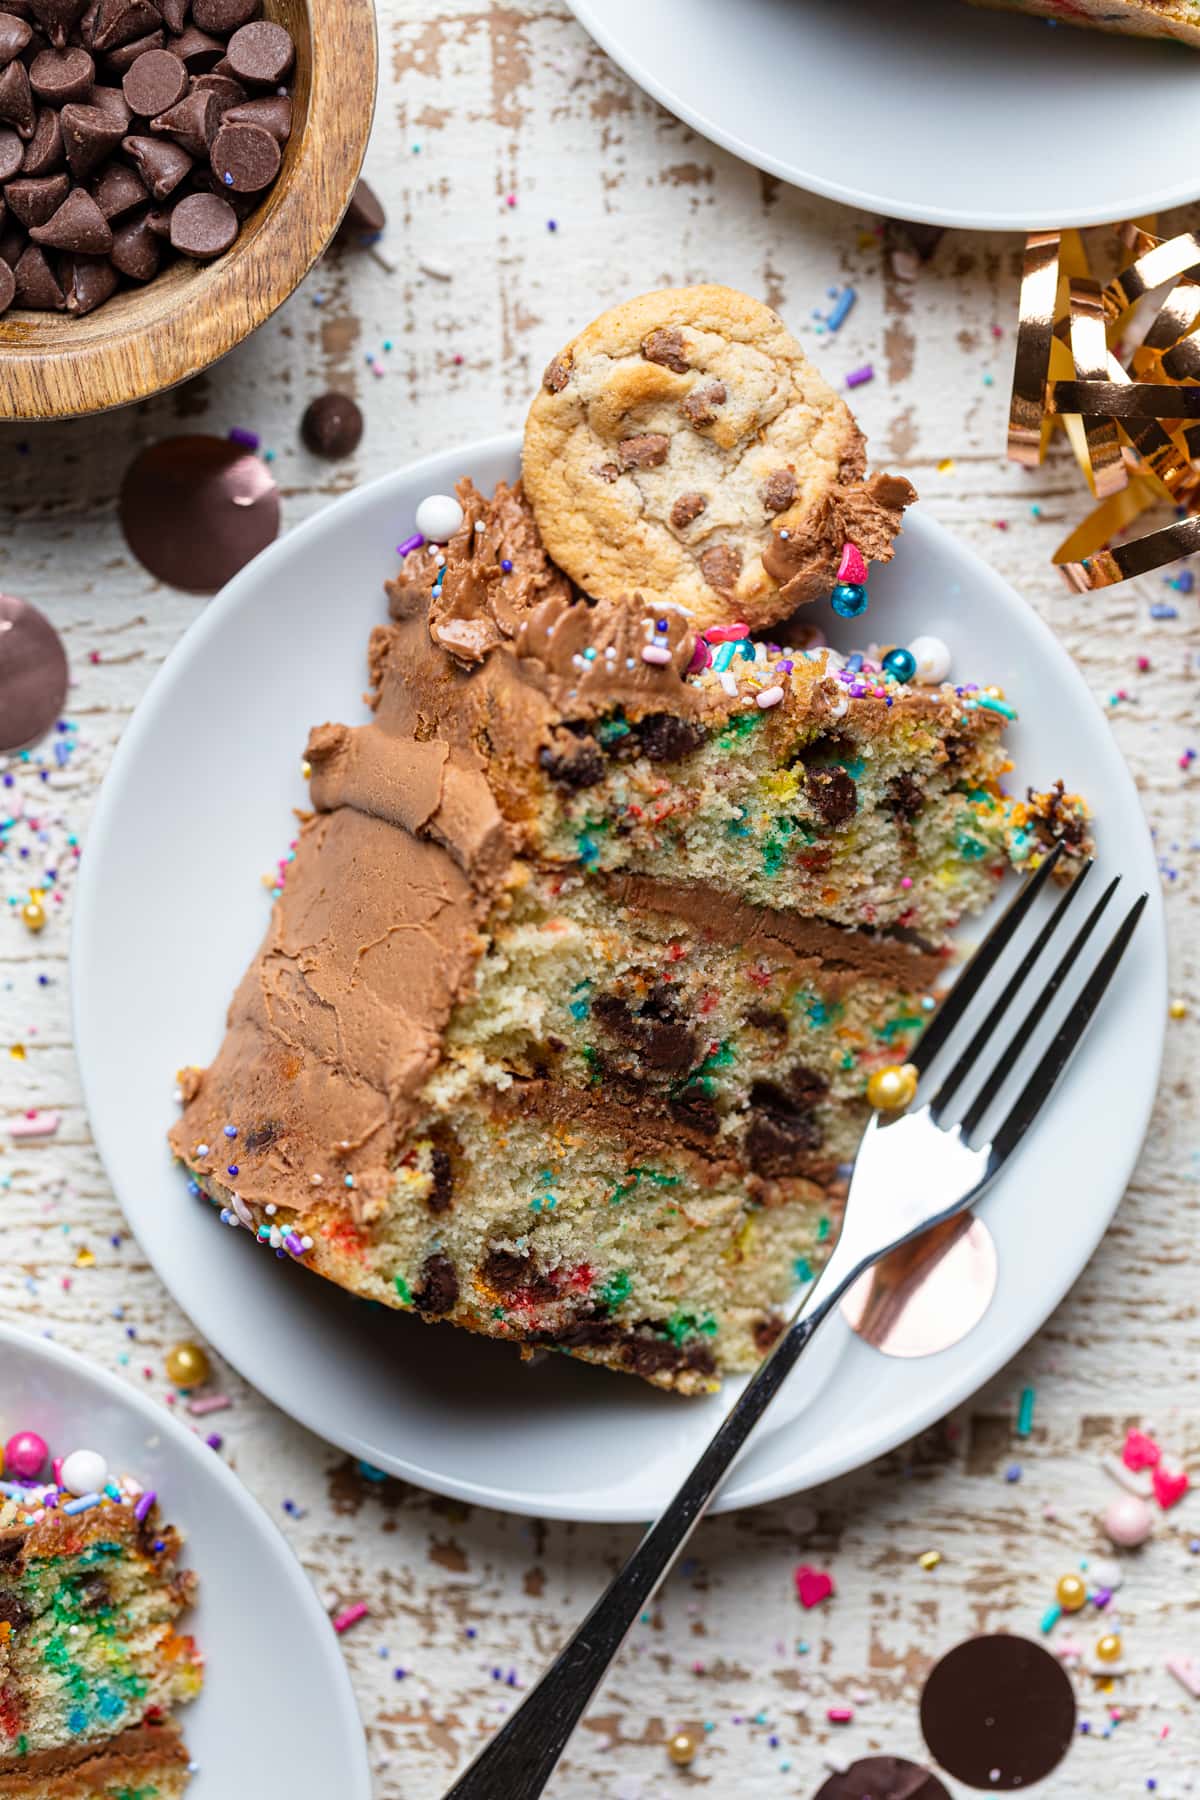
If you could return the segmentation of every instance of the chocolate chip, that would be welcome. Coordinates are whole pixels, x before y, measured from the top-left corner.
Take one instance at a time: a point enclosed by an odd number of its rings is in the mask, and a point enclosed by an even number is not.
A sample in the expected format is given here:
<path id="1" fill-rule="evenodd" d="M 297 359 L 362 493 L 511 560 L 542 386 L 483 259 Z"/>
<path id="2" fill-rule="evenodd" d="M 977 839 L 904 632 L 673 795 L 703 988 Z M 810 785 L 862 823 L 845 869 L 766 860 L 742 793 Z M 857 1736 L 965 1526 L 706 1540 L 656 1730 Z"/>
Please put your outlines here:
<path id="1" fill-rule="evenodd" d="M 420 1281 L 412 1292 L 413 1305 L 420 1312 L 436 1316 L 451 1311 L 459 1299 L 459 1280 L 454 1264 L 444 1254 L 434 1253 L 427 1258 L 422 1267 Z"/>
<path id="2" fill-rule="evenodd" d="M 193 159 L 176 143 L 163 139 L 136 135 L 124 138 L 122 148 L 132 159 L 153 197 L 160 200 L 171 194 L 193 167 Z"/>
<path id="3" fill-rule="evenodd" d="M 171 49 L 182 60 L 193 75 L 212 72 L 225 54 L 225 44 L 190 25 L 171 45 Z"/>
<path id="4" fill-rule="evenodd" d="M 63 311 L 65 303 L 64 294 L 43 251 L 37 245 L 30 245 L 22 254 L 14 270 L 17 303 L 29 310 Z"/>
<path id="5" fill-rule="evenodd" d="M 90 105 L 103 111 L 122 124 L 123 129 L 128 129 L 133 116 L 121 89 L 97 84 L 92 93 Z"/>
<path id="6" fill-rule="evenodd" d="M 170 136 L 192 155 L 202 159 L 207 156 L 217 134 L 220 121 L 219 103 L 212 91 L 196 90 L 151 121 L 151 132 Z"/>
<path id="7" fill-rule="evenodd" d="M 727 391 L 723 382 L 714 382 L 703 388 L 697 387 L 680 402 L 680 410 L 685 419 L 694 427 L 698 428 L 713 423 L 716 417 L 716 409 L 727 401 Z"/>
<path id="8" fill-rule="evenodd" d="M 149 0 L 99 0 L 92 37 L 92 47 L 104 52 L 141 37 L 161 26 L 161 16 Z"/>
<path id="9" fill-rule="evenodd" d="M 747 1161 L 754 1173 L 771 1179 L 796 1173 L 798 1163 L 804 1154 L 820 1147 L 822 1136 L 820 1127 L 813 1115 L 813 1104 L 826 1091 L 824 1082 L 816 1089 L 789 1092 L 775 1082 L 755 1081 L 750 1090 L 750 1121 L 745 1136 L 744 1149 Z"/>
<path id="10" fill-rule="evenodd" d="M 679 1018 L 673 997 L 667 989 L 657 987 L 635 1011 L 625 999 L 615 994 L 599 994 L 592 1001 L 591 1014 L 605 1032 L 632 1051 L 647 1068 L 675 1073 L 685 1072 L 693 1066 L 698 1052 L 698 1042 L 695 1032 Z"/>
<path id="11" fill-rule="evenodd" d="M 857 790 L 854 781 L 845 770 L 834 767 L 816 767 L 808 769 L 805 780 L 805 794 L 814 810 L 825 824 L 835 826 L 844 823 L 854 816 L 857 810 Z"/>
<path id="12" fill-rule="evenodd" d="M 15 127 L 19 135 L 26 140 L 32 137 L 35 124 L 35 108 L 28 72 L 23 63 L 13 60 L 0 74 L 0 120 Z"/>
<path id="13" fill-rule="evenodd" d="M 66 43 L 68 32 L 80 19 L 87 7 L 87 0 L 31 0 L 31 9 L 33 16 L 52 43 L 61 47 Z"/>
<path id="14" fill-rule="evenodd" d="M 365 180 L 360 179 L 357 183 L 339 229 L 339 235 L 356 241 L 366 237 L 374 238 L 386 228 L 386 216 L 383 206 L 375 192 Z"/>
<path id="15" fill-rule="evenodd" d="M 93 105 L 72 105 L 65 106 L 60 114 L 64 148 L 69 167 L 76 180 L 81 181 L 93 172 L 121 142 L 125 131 L 124 125 L 104 109 Z"/>
<path id="16" fill-rule="evenodd" d="M 430 1171 L 431 1175 L 431 1187 L 426 1201 L 430 1212 L 438 1216 L 448 1210 L 452 1202 L 454 1182 L 452 1161 L 449 1153 L 444 1147 L 434 1146 L 431 1151 Z"/>
<path id="17" fill-rule="evenodd" d="M 218 195 L 203 193 L 191 195 L 180 201 L 171 214 L 170 241 L 175 249 L 188 256 L 201 260 L 208 260 L 222 254 L 232 245 L 238 234 L 239 222 L 233 208 Z"/>
<path id="18" fill-rule="evenodd" d="M 258 125 L 232 124 L 226 122 L 221 125 L 212 144 L 210 160 L 214 174 L 224 186 L 240 193 L 256 193 L 273 181 L 280 167 L 281 155 L 279 144 L 269 131 Z"/>
<path id="19" fill-rule="evenodd" d="M 260 0 L 193 0 L 192 16 L 196 24 L 204 31 L 218 33 L 228 37 L 238 29 L 256 18 L 260 11 Z"/>
<path id="20" fill-rule="evenodd" d="M 5 198 L 13 217 L 28 229 L 46 223 L 66 198 L 71 186 L 69 178 L 65 173 L 55 175 L 9 181 L 5 191 Z"/>
<path id="21" fill-rule="evenodd" d="M 93 1614 L 111 1608 L 113 1601 L 112 1592 L 107 1581 L 103 1575 L 94 1572 L 84 1575 L 78 1582 L 78 1598 L 80 1610 L 85 1614 Z"/>
<path id="22" fill-rule="evenodd" d="M 666 435 L 654 433 L 634 435 L 619 442 L 617 452 L 618 463 L 622 469 L 658 467 L 666 462 L 670 441 Z"/>
<path id="23" fill-rule="evenodd" d="M 707 508 L 708 502 L 705 496 L 697 492 L 689 492 L 680 496 L 671 508 L 670 523 L 676 530 L 683 530 Z"/>
<path id="24" fill-rule="evenodd" d="M 120 47 L 108 53 L 106 59 L 106 73 L 122 78 L 142 55 L 163 47 L 165 43 L 165 33 L 160 29 Z"/>
<path id="25" fill-rule="evenodd" d="M 760 1354 L 765 1356 L 779 1338 L 785 1322 L 777 1316 L 765 1315 L 753 1321 L 751 1329 L 754 1343 Z"/>
<path id="26" fill-rule="evenodd" d="M 170 32 L 177 36 L 183 33 L 185 29 L 191 0 L 156 0 L 164 23 Z"/>
<path id="27" fill-rule="evenodd" d="M 21 166 L 22 173 L 29 176 L 38 176 L 56 172 L 62 168 L 65 158 L 60 116 L 52 107 L 40 108 L 34 133 L 26 146 Z"/>
<path id="28" fill-rule="evenodd" d="M 266 130 L 282 145 L 290 138 L 292 119 L 292 104 L 288 96 L 280 95 L 261 98 L 233 104 L 224 113 L 223 122 L 231 125 L 242 124 L 254 125 Z"/>
<path id="29" fill-rule="evenodd" d="M 573 791 L 583 790 L 595 785 L 604 779 L 608 769 L 604 755 L 596 741 L 592 737 L 577 738 L 562 730 L 555 730 L 553 746 L 543 746 L 539 752 L 539 763 L 551 780 Z"/>
<path id="30" fill-rule="evenodd" d="M 887 800 L 893 811 L 905 818 L 912 818 L 920 811 L 924 802 L 924 793 L 920 783 L 910 771 L 902 771 L 889 781 L 887 791 Z"/>
<path id="31" fill-rule="evenodd" d="M 132 219 L 123 221 L 114 229 L 111 262 L 117 270 L 131 279 L 140 282 L 149 281 L 158 271 L 161 260 L 161 239 L 150 226 L 147 214 L 143 213 Z"/>
<path id="32" fill-rule="evenodd" d="M 553 1281 L 541 1272 L 535 1254 L 527 1251 L 522 1254 L 507 1250 L 496 1248 L 489 1251 L 479 1268 L 479 1277 L 484 1286 L 509 1296 L 517 1294 L 530 1301 L 551 1300 L 558 1297 L 558 1290 Z"/>
<path id="33" fill-rule="evenodd" d="M 642 718 L 634 728 L 641 749 L 652 762 L 674 762 L 693 752 L 706 742 L 707 734 L 699 724 L 668 713 L 656 713 Z"/>
<path id="34" fill-rule="evenodd" d="M 33 1613 L 24 1598 L 13 1590 L 0 1590 L 0 1622 L 5 1623 L 15 1632 L 24 1629 L 32 1621 Z"/>
<path id="35" fill-rule="evenodd" d="M 40 51 L 29 66 L 29 80 L 34 93 L 40 98 L 58 107 L 74 102 L 88 100 L 95 82 L 95 64 L 91 55 L 80 46 L 59 49 L 50 48 Z"/>
<path id="36" fill-rule="evenodd" d="M 295 51 L 293 39 L 284 27 L 270 21 L 261 20 L 241 26 L 229 40 L 225 59 L 233 76 L 251 86 L 274 87 L 286 77 L 292 67 Z"/>
<path id="37" fill-rule="evenodd" d="M 7 183 L 21 168 L 26 147 L 16 132 L 7 128 L 0 128 L 0 183 Z"/>
<path id="38" fill-rule="evenodd" d="M 319 456 L 334 459 L 348 455 L 359 445 L 363 431 L 363 416 L 356 402 L 347 395 L 328 392 L 311 401 L 303 415 L 300 428 L 303 441 L 309 450 Z"/>
<path id="39" fill-rule="evenodd" d="M 15 59 L 28 45 L 32 38 L 32 29 L 26 21 L 11 14 L 0 14 L 0 65 L 6 65 Z"/>
<path id="40" fill-rule="evenodd" d="M 157 208 L 151 207 L 146 216 L 146 223 L 155 236 L 169 241 L 173 204 Z"/>
<path id="41" fill-rule="evenodd" d="M 109 163 L 94 180 L 90 190 L 105 218 L 111 221 L 141 205 L 148 199 L 148 190 L 135 170 L 115 161 Z"/>
<path id="42" fill-rule="evenodd" d="M 795 496 L 796 488 L 796 481 L 793 473 L 787 469 L 779 469 L 771 473 L 762 490 L 762 500 L 765 511 L 771 515 L 778 514 L 790 506 Z"/>
<path id="43" fill-rule="evenodd" d="M 62 272 L 62 282 L 65 294 L 67 312 L 82 317 L 112 296 L 118 284 L 118 274 L 108 257 L 65 257 Z"/>
<path id="44" fill-rule="evenodd" d="M 543 385 L 548 392 L 559 393 L 566 387 L 570 377 L 570 365 L 560 356 L 555 356 L 547 366 L 543 375 Z"/>
<path id="45" fill-rule="evenodd" d="M 15 296 L 16 288 L 15 276 L 6 259 L 0 258 L 0 312 L 6 311 L 12 303 Z"/>
<path id="46" fill-rule="evenodd" d="M 166 112 L 180 101 L 188 91 L 189 81 L 188 71 L 180 57 L 168 49 L 153 49 L 139 56 L 125 75 L 122 86 L 125 97 L 133 112 L 149 119 Z"/>
<path id="47" fill-rule="evenodd" d="M 699 556 L 700 569 L 708 585 L 718 592 L 726 594 L 732 592 L 741 571 L 742 561 L 740 552 L 730 545 L 713 545 Z"/>
<path id="48" fill-rule="evenodd" d="M 608 462 L 593 466 L 591 473 L 607 484 L 611 484 L 619 479 L 621 472 L 616 463 Z"/>
<path id="49" fill-rule="evenodd" d="M 83 189 L 76 186 L 45 224 L 34 227 L 29 234 L 35 243 L 75 254 L 106 255 L 112 246 L 112 231 L 92 196 Z"/>
<path id="50" fill-rule="evenodd" d="M 690 366 L 686 356 L 683 337 L 677 327 L 656 328 L 643 339 L 641 347 L 643 357 L 650 362 L 665 366 L 677 373 L 686 373 Z"/>

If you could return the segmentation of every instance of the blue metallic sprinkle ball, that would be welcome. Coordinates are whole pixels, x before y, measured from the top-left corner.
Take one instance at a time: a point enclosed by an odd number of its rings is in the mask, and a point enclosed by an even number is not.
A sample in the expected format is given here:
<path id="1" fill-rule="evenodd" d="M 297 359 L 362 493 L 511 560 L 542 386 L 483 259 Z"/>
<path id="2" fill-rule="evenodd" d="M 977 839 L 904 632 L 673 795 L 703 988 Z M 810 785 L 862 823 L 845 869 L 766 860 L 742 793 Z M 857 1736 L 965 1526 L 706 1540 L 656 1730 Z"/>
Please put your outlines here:
<path id="1" fill-rule="evenodd" d="M 868 609 L 869 602 L 866 587 L 856 583 L 838 583 L 833 589 L 831 599 L 832 607 L 839 616 L 847 618 L 857 618 Z"/>
<path id="2" fill-rule="evenodd" d="M 882 668 L 894 677 L 898 682 L 907 683 L 911 681 L 916 672 L 916 659 L 908 648 L 897 647 L 888 652 L 882 660 Z"/>

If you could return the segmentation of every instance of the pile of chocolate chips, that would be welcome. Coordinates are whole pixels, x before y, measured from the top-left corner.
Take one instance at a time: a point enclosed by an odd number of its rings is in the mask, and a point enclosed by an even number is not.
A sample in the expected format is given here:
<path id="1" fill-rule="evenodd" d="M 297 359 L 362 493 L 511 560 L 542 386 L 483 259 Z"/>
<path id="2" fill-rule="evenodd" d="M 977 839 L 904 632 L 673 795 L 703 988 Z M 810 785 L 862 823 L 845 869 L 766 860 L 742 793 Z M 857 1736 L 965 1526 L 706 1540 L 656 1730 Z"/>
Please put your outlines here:
<path id="1" fill-rule="evenodd" d="M 109 299 L 124 279 L 141 285 L 155 276 L 172 252 L 203 261 L 230 248 L 244 219 L 275 179 L 291 129 L 290 75 L 296 48 L 286 28 L 258 17 L 262 0 L 0 0 L 0 312 L 11 305 L 83 315 Z"/>

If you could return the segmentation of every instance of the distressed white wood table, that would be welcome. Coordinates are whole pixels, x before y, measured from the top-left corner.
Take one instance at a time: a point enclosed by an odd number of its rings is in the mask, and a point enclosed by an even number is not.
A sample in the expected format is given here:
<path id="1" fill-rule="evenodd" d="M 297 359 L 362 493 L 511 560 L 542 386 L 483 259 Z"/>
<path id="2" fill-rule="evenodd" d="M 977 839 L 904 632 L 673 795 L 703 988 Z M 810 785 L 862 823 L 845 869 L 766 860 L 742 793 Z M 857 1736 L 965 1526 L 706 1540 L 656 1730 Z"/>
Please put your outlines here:
<path id="1" fill-rule="evenodd" d="M 854 399 L 878 460 L 912 474 L 926 506 L 1023 590 L 1077 657 L 1134 771 L 1160 847 L 1173 941 L 1173 993 L 1194 1003 L 1171 1027 L 1161 1101 L 1134 1183 L 1094 1263 L 1040 1336 L 963 1414 L 895 1456 L 821 1492 L 709 1524 L 626 1650 L 551 1789 L 556 1796 L 811 1795 L 833 1765 L 877 1750 L 922 1757 L 915 1702 L 931 1660 L 966 1634 L 1001 1627 L 1035 1634 L 1057 1576 L 1100 1548 L 1094 1516 L 1114 1491 L 1098 1464 L 1129 1420 L 1153 1418 L 1165 1440 L 1200 1463 L 1197 1280 L 1197 855 L 1200 767 L 1180 767 L 1197 740 L 1198 602 L 1154 575 L 1089 599 L 1069 596 L 1047 564 L 1051 547 L 1086 504 L 1075 468 L 1060 459 L 1034 479 L 1001 460 L 1020 244 L 1012 238 L 951 234 L 913 281 L 897 277 L 871 220 L 788 188 L 703 143 L 633 88 L 558 5 L 386 0 L 381 17 L 383 86 L 367 172 L 388 206 L 387 269 L 364 254 L 331 257 L 255 338 L 201 380 L 138 410 L 68 427 L 0 430 L 0 587 L 42 605 L 66 636 L 74 674 L 61 764 L 46 744 L 47 777 L 24 765 L 0 802 L 39 808 L 53 846 L 80 835 L 113 747 L 158 664 L 204 603 L 157 586 L 127 554 L 115 519 L 115 487 L 138 447 L 179 429 L 253 428 L 272 452 L 290 526 L 348 487 L 421 453 L 519 424 L 540 369 L 563 338 L 603 306 L 653 285 L 711 279 L 743 286 L 782 308 L 833 380 L 872 364 Z M 236 1405 L 218 1418 L 227 1458 L 287 1533 L 331 1610 L 365 1600 L 370 1615 L 343 1638 L 384 1797 L 436 1800 L 632 1545 L 632 1530 L 539 1524 L 472 1510 L 364 1476 L 219 1367 L 215 1383 Z M 46 931 L 31 937 L 12 906 L 0 920 L 0 1121 L 30 1106 L 62 1111 L 54 1138 L 0 1143 L 0 1306 L 5 1317 L 55 1336 L 168 1400 L 163 1353 L 190 1332 L 129 1238 L 93 1151 L 72 1061 L 66 961 L 70 904 L 69 844 Z M 1171 1513 L 1118 1595 L 1129 1668 L 1108 1693 L 1081 1675 L 1081 1714 L 1092 1724 L 1045 1790 L 1059 1797 L 1188 1793 L 1200 1764 L 1200 1711 L 1163 1669 L 1168 1654 L 1200 1650 L 1200 1557 L 1188 1552 L 1200 1498 Z M 306 400 L 330 386 L 358 394 L 368 429 L 354 460 L 322 466 L 299 446 L 296 426 Z M 838 1595 L 818 1611 L 801 1611 L 791 1577 L 802 1560 L 831 1570 Z M 811 314 L 841 282 L 858 291 L 841 331 L 818 340 Z M 685 1725 L 705 1739 L 689 1771 L 670 1765 L 664 1740 Z M 1015 1437 L 1016 1396 L 1028 1384 L 1038 1394 L 1032 1436 Z M 0 858 L 2 898 L 25 900 L 24 866 Z M 220 855 L 196 867 L 219 896 Z M 263 1692 L 287 1680 L 286 1644 Z M 130 908 L 154 908 L 155 894 L 130 889 Z M 855 1709 L 849 1725 L 825 1718 L 839 1704 Z M 1074 1633 L 1089 1650 L 1099 1626 Z"/>

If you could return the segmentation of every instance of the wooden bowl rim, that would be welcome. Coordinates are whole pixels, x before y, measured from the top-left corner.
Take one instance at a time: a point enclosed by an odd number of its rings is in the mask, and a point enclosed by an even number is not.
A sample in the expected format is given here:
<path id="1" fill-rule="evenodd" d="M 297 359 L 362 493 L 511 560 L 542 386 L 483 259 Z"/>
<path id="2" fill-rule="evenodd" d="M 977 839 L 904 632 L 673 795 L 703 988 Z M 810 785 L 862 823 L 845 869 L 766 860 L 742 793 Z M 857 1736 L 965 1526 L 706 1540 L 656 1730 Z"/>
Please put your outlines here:
<path id="1" fill-rule="evenodd" d="M 227 254 L 182 284 L 167 311 L 146 321 L 136 308 L 114 330 L 72 342 L 72 327 L 104 322 L 107 306 L 79 321 L 57 314 L 14 313 L 12 323 L 31 318 L 62 323 L 61 348 L 5 336 L 5 318 L 0 315 L 0 421 L 34 422 L 90 416 L 155 396 L 204 371 L 245 339 L 288 298 L 327 248 L 350 203 L 365 155 L 377 101 L 378 49 L 374 0 L 304 0 L 308 17 L 311 66 L 306 114 L 292 171 L 281 175 L 252 234 L 239 238 Z M 124 290 L 131 299 L 153 295 L 156 281 L 140 290 Z"/>

